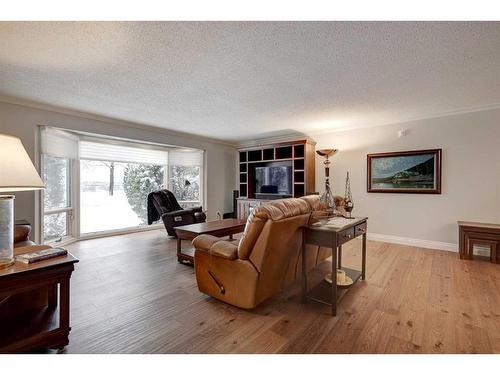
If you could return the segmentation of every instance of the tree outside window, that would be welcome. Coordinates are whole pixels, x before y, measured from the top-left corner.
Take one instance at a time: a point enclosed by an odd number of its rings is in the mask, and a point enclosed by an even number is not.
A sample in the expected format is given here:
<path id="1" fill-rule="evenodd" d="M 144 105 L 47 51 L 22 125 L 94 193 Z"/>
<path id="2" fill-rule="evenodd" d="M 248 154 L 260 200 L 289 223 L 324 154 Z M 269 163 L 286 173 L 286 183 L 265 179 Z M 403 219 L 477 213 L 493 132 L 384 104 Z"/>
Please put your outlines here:
<path id="1" fill-rule="evenodd" d="M 127 164 L 124 171 L 123 182 L 124 190 L 128 201 L 131 207 L 144 224 L 147 223 L 147 197 L 149 193 L 162 189 L 164 180 L 164 166 L 156 165 L 134 164 Z"/>
<path id="2" fill-rule="evenodd" d="M 200 175 L 201 170 L 200 166 L 178 166 L 172 165 L 169 169 L 169 188 L 176 197 L 182 207 L 187 208 L 200 206 L 201 202 L 200 193 Z"/>

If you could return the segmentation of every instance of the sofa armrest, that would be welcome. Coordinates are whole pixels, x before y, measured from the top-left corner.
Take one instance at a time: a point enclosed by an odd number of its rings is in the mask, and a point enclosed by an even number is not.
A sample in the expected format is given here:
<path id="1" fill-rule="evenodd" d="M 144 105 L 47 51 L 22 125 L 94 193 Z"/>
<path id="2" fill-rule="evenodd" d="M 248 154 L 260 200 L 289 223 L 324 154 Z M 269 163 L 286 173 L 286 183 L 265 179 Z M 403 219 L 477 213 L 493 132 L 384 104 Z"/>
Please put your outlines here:
<path id="1" fill-rule="evenodd" d="M 195 222 L 199 223 L 206 222 L 206 214 L 203 212 L 195 211 L 194 214 Z"/>
<path id="2" fill-rule="evenodd" d="M 209 252 L 210 249 L 213 244 L 221 240 L 219 238 L 211 235 L 203 234 L 198 236 L 192 241 L 193 246 L 197 249 L 202 250 Z"/>
<path id="3" fill-rule="evenodd" d="M 223 240 L 217 237 L 209 235 L 200 235 L 195 238 L 192 243 L 196 250 L 199 250 L 207 252 L 211 255 L 230 260 L 234 260 L 238 258 L 237 253 L 238 246 L 231 242 Z"/>
<path id="4" fill-rule="evenodd" d="M 210 249 L 210 254 L 216 256 L 227 259 L 231 260 L 235 260 L 238 258 L 237 253 L 237 251 L 238 247 L 233 243 L 223 240 L 216 242 Z"/>
<path id="5" fill-rule="evenodd" d="M 188 215 L 188 216 L 192 216 L 193 214 L 191 210 L 187 209 L 188 210 L 182 210 L 172 211 L 165 213 L 161 215 L 162 218 L 165 217 L 185 216 Z"/>

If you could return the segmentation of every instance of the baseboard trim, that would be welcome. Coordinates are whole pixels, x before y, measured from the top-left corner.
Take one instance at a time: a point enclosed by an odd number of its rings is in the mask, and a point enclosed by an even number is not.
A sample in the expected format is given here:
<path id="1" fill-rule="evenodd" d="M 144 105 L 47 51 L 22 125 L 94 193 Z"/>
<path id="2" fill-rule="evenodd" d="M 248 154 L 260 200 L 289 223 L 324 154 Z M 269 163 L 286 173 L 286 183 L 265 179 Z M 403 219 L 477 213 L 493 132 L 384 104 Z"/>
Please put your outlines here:
<path id="1" fill-rule="evenodd" d="M 458 245 L 453 243 L 449 243 L 443 242 L 403 237 L 388 235 L 373 233 L 368 233 L 366 237 L 370 240 L 399 244 L 432 249 L 442 250 L 454 252 L 458 252 Z"/>

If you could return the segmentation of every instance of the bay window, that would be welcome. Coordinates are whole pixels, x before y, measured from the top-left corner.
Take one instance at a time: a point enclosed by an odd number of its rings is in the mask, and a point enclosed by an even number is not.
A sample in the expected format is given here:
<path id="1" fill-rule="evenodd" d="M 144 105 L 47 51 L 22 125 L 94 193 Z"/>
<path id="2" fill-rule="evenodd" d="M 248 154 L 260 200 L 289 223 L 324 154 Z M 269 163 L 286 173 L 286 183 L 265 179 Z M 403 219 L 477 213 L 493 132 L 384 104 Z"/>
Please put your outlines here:
<path id="1" fill-rule="evenodd" d="M 186 208 L 203 205 L 203 150 L 192 150 L 140 143 L 132 141 L 109 139 L 75 133 L 44 127 L 42 131 L 42 161 L 43 177 L 47 187 L 43 194 L 43 243 L 70 237 L 77 238 L 114 231 L 139 229 L 147 224 L 147 196 L 150 192 L 165 188 L 171 190 L 177 198 L 181 206 Z"/>

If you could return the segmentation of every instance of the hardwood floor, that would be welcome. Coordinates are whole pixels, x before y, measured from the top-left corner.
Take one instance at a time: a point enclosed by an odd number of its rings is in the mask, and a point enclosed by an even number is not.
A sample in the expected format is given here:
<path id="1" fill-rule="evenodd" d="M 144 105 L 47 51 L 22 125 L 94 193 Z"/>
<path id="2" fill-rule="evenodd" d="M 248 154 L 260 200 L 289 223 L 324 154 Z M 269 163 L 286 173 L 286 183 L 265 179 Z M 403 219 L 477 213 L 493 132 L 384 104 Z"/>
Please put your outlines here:
<path id="1" fill-rule="evenodd" d="M 197 289 L 193 268 L 176 262 L 175 241 L 168 239 L 164 231 L 151 231 L 135 234 L 85 241 L 67 247 L 80 260 L 72 277 L 71 335 L 67 353 L 500 353 L 500 266 L 486 262 L 461 260 L 454 253 L 369 241 L 367 255 L 367 280 L 354 286 L 340 302 L 337 317 L 330 317 L 328 307 L 312 303 L 300 304 L 300 287 L 297 283 L 252 311 L 240 310 L 201 294 Z M 355 240 L 344 247 L 343 264 L 356 267 L 360 261 L 360 242 Z"/>

